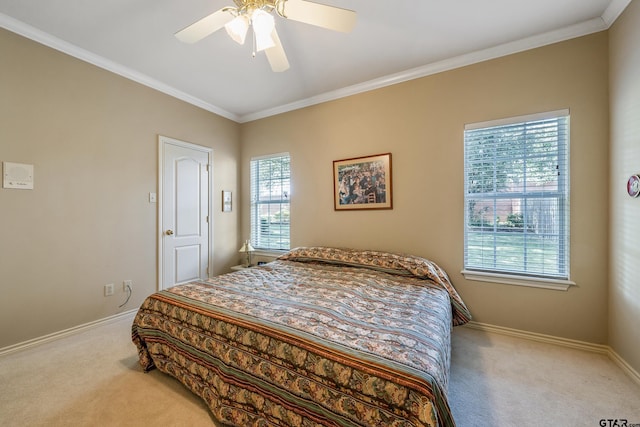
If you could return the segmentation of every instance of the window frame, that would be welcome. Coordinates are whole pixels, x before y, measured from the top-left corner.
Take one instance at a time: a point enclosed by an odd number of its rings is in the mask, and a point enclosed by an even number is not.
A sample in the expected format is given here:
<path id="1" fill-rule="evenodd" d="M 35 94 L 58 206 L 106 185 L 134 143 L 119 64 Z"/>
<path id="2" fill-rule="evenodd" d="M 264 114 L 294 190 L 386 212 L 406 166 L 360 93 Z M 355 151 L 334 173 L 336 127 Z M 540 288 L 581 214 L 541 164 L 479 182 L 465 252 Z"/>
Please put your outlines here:
<path id="1" fill-rule="evenodd" d="M 464 224 L 463 269 L 461 273 L 469 280 L 525 286 L 565 291 L 576 284 L 570 278 L 570 217 L 569 213 L 570 197 L 569 175 L 570 169 L 569 163 L 570 159 L 569 149 L 570 141 L 570 115 L 568 109 L 560 110 L 514 117 L 465 125 L 463 141 L 464 147 Z M 542 192 L 545 196 L 556 197 L 558 201 L 559 217 L 559 225 L 562 235 L 559 241 L 559 253 L 564 250 L 564 255 L 559 257 L 559 263 L 565 262 L 566 266 L 566 277 L 560 277 L 533 273 L 522 270 L 517 272 L 501 271 L 498 267 L 494 269 L 468 265 L 469 200 L 474 198 L 474 193 L 469 193 L 468 186 L 468 172 L 470 168 L 468 164 L 467 153 L 467 131 L 505 127 L 545 120 L 562 118 L 566 116 L 566 130 L 565 153 L 558 153 L 558 166 L 559 170 L 558 187 L 556 192 Z M 493 196 L 481 195 L 486 200 L 491 200 L 495 203 L 502 198 L 529 200 L 543 195 L 525 191 L 513 192 L 506 194 L 493 191 Z M 498 232 L 494 229 L 493 233 L 489 232 L 487 235 L 497 236 Z M 563 149 L 560 143 L 557 150 Z"/>
<path id="2" fill-rule="evenodd" d="M 255 249 L 255 253 L 264 255 L 279 254 L 290 250 L 291 242 L 290 236 L 291 186 L 291 155 L 287 152 L 279 153 L 253 157 L 250 160 L 250 203 L 249 207 L 250 211 L 250 242 Z M 259 166 L 259 162 L 267 160 L 279 159 L 277 158 L 286 158 L 288 161 L 289 174 L 287 178 L 289 187 L 288 193 L 284 191 L 284 198 L 275 199 L 271 199 L 267 202 L 258 202 L 255 192 L 261 183 L 260 178 L 255 172 L 255 168 Z M 286 229 L 288 247 L 275 247 L 272 245 L 265 246 L 258 228 L 261 227 L 257 220 L 260 216 L 259 212 L 260 206 L 267 205 L 276 205 L 281 206 L 284 204 L 288 205 L 289 215 L 289 219 Z"/>

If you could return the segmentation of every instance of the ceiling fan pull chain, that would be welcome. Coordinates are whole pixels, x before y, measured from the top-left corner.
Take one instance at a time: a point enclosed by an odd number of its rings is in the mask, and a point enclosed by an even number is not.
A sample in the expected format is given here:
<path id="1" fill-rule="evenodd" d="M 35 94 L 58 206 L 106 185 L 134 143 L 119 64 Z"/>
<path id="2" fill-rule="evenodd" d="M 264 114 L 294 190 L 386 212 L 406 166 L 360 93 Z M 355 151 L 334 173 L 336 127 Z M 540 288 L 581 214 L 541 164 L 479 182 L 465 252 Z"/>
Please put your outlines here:
<path id="1" fill-rule="evenodd" d="M 255 58 L 256 56 L 256 38 L 255 31 L 252 24 L 251 28 L 252 32 L 252 41 L 253 45 L 252 52 L 252 57 Z"/>

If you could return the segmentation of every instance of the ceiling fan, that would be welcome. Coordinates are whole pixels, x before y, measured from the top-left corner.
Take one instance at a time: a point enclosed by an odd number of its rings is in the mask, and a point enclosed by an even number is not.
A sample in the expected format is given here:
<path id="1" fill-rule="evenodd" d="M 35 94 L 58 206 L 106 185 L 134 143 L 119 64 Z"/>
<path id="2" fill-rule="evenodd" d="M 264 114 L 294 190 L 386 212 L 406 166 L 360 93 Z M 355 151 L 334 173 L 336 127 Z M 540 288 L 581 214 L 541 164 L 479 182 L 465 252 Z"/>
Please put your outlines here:
<path id="1" fill-rule="evenodd" d="M 201 19 L 174 34 L 180 40 L 187 43 L 194 43 L 224 27 L 231 38 L 240 44 L 244 44 L 249 27 L 253 29 L 254 57 L 256 51 L 264 51 L 271 67 L 274 72 L 281 72 L 289 69 L 289 63 L 275 28 L 274 11 L 281 17 L 332 30 L 344 32 L 350 32 L 355 25 L 356 15 L 354 11 L 303 0 L 233 0 L 236 6 L 225 7 Z"/>

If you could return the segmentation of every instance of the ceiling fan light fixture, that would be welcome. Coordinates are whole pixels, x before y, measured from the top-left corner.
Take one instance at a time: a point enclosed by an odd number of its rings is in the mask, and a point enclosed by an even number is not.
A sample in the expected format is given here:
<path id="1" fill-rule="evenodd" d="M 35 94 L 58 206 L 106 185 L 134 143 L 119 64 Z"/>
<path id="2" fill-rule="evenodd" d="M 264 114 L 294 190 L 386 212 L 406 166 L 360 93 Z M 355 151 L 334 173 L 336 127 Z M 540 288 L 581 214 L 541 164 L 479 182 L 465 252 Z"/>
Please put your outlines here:
<path id="1" fill-rule="evenodd" d="M 256 51 L 261 51 L 275 46 L 275 42 L 272 37 L 272 34 L 275 28 L 275 24 L 274 17 L 269 13 L 261 9 L 257 9 L 252 12 L 251 21 L 255 35 L 256 43 Z"/>
<path id="2" fill-rule="evenodd" d="M 287 57 L 275 26 L 274 13 L 283 18 L 337 31 L 348 32 L 353 29 L 356 19 L 356 14 L 353 10 L 344 9 L 307 0 L 233 0 L 235 7 L 231 6 L 224 7 L 175 33 L 176 38 L 186 43 L 194 43 L 210 35 L 224 27 L 230 37 L 239 44 L 244 44 L 249 27 L 252 27 L 253 54 L 255 58 L 256 52 L 264 51 L 272 70 L 276 72 L 283 72 L 290 68 Z"/>
<path id="3" fill-rule="evenodd" d="M 237 16 L 231 21 L 225 25 L 225 29 L 232 40 L 236 41 L 238 44 L 243 45 L 245 41 L 249 26 L 249 19 L 246 15 L 242 14 Z"/>

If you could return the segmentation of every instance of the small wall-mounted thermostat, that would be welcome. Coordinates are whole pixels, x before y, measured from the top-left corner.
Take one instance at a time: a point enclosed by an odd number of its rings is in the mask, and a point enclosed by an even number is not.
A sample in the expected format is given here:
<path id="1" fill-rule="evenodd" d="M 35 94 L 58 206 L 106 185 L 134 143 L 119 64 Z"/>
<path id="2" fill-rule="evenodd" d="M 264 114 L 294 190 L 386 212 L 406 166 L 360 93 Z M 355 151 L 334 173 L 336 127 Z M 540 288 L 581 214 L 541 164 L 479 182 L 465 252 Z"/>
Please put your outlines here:
<path id="1" fill-rule="evenodd" d="M 638 175 L 631 175 L 627 183 L 627 191 L 630 197 L 638 197 L 640 194 L 640 176 Z"/>
<path id="2" fill-rule="evenodd" d="M 3 188 L 24 189 L 34 189 L 34 166 L 29 164 L 14 163 L 8 162 L 3 162 Z"/>

